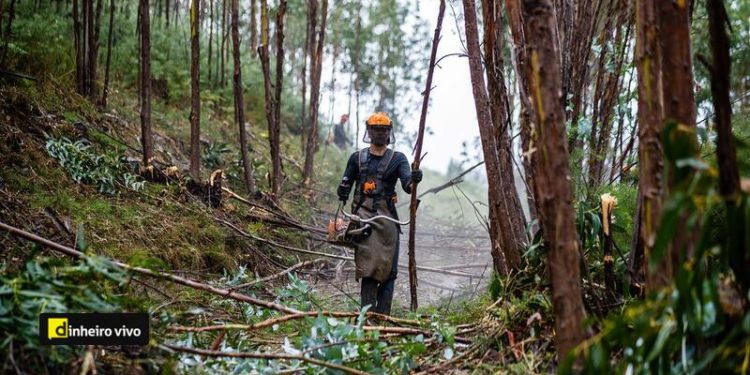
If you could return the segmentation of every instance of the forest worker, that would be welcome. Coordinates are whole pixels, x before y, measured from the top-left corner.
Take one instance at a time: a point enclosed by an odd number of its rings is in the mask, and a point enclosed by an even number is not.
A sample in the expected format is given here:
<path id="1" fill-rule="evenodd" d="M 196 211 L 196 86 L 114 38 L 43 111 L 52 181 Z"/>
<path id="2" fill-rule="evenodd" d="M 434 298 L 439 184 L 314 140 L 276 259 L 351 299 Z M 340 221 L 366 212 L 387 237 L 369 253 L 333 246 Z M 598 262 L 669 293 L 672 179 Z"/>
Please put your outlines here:
<path id="1" fill-rule="evenodd" d="M 371 115 L 367 120 L 363 141 L 371 145 L 353 153 L 349 159 L 337 193 L 342 205 L 347 201 L 351 188 L 355 185 L 355 191 L 352 203 L 352 213 L 364 218 L 369 218 L 379 215 L 384 215 L 398 220 L 395 205 L 397 198 L 395 187 L 398 179 L 405 193 L 411 193 L 411 181 L 420 182 L 422 178 L 422 172 L 418 170 L 411 171 L 406 155 L 387 147 L 395 142 L 392 122 L 386 113 L 380 112 Z M 401 229 L 398 224 L 388 220 L 380 219 L 370 223 L 372 231 L 367 235 L 360 236 L 355 243 L 356 280 L 361 280 L 361 307 L 371 305 L 371 311 L 383 314 L 390 314 L 395 282 L 398 270 L 399 236 Z"/>

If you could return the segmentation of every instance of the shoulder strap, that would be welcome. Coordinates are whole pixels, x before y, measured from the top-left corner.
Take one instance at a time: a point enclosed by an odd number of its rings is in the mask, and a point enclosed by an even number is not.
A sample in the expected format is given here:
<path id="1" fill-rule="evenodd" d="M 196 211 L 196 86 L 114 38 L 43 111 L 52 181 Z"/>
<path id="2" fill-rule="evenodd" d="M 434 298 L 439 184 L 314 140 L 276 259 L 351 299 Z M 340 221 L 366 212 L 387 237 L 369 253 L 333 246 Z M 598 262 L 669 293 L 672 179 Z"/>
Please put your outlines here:
<path id="1" fill-rule="evenodd" d="M 359 151 L 358 159 L 359 161 L 359 176 L 358 180 L 360 180 L 367 177 L 369 160 L 369 148 L 364 148 Z"/>
<path id="2" fill-rule="evenodd" d="M 377 175 L 378 180 L 382 180 L 393 158 L 395 153 L 392 149 L 388 148 L 386 150 L 383 158 L 378 166 Z"/>

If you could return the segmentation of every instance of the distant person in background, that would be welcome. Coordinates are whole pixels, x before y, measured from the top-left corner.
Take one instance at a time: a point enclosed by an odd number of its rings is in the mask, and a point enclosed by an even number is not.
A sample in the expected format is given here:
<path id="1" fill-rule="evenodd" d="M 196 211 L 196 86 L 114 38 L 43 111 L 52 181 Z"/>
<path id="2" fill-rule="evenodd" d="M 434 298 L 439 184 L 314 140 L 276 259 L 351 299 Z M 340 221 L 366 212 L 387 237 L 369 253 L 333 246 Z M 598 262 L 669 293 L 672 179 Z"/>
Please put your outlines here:
<path id="1" fill-rule="evenodd" d="M 423 174 L 420 170 L 412 171 L 406 156 L 402 153 L 389 148 L 388 145 L 395 143 L 392 122 L 387 114 L 380 112 L 372 115 L 367 119 L 363 142 L 370 143 L 369 147 L 354 152 L 349 159 L 337 193 L 342 205 L 346 202 L 353 186 L 355 190 L 351 212 L 365 219 L 383 215 L 398 220 L 395 204 L 397 200 L 395 188 L 398 179 L 405 193 L 411 193 L 411 181 L 420 182 Z M 397 223 L 384 219 L 372 221 L 370 233 L 355 240 L 355 251 L 356 279 L 361 281 L 361 307 L 370 305 L 373 312 L 390 315 L 398 264 L 400 227 Z"/>
<path id="2" fill-rule="evenodd" d="M 349 117 L 348 113 L 341 116 L 339 124 L 335 124 L 333 133 L 334 137 L 334 144 L 340 149 L 344 150 L 347 146 L 353 143 L 348 139 L 345 125 L 348 123 Z"/>

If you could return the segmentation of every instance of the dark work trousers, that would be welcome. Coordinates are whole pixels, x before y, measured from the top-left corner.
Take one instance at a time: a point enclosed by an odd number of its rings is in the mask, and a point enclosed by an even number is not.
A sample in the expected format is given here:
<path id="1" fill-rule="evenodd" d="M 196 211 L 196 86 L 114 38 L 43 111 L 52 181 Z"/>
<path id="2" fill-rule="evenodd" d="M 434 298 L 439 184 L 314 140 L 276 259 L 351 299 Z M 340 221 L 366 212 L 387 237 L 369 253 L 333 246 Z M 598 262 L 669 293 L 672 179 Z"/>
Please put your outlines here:
<path id="1" fill-rule="evenodd" d="M 371 305 L 370 311 L 390 316 L 395 283 L 398 272 L 398 263 L 400 244 L 397 236 L 396 249 L 392 263 L 391 271 L 387 280 L 381 283 L 374 279 L 369 277 L 362 278 L 361 283 L 361 307 L 363 308 L 368 305 Z"/>

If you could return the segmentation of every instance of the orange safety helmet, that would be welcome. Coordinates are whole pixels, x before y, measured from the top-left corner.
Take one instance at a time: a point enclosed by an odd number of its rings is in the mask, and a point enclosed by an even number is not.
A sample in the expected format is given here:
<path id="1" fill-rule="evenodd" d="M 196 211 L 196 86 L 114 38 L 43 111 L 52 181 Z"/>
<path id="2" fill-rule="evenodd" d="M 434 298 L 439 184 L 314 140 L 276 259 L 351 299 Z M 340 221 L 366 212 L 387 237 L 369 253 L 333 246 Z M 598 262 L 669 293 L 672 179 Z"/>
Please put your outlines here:
<path id="1" fill-rule="evenodd" d="M 392 122 L 388 115 L 384 112 L 376 112 L 369 116 L 365 123 L 369 126 L 393 126 Z"/>

